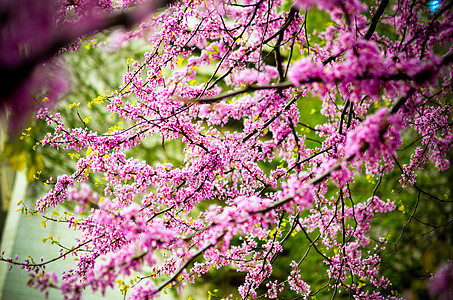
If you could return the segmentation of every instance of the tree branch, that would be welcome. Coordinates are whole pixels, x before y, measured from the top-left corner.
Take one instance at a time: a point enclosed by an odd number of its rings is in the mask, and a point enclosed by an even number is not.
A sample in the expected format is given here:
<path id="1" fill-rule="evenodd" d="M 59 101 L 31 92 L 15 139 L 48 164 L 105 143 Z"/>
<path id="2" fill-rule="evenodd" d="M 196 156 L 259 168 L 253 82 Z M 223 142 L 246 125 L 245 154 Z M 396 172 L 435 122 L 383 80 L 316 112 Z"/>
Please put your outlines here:
<path id="1" fill-rule="evenodd" d="M 363 39 L 370 40 L 375 30 L 380 19 L 389 3 L 389 0 L 382 0 L 375 14 L 372 19 L 369 27 Z"/>

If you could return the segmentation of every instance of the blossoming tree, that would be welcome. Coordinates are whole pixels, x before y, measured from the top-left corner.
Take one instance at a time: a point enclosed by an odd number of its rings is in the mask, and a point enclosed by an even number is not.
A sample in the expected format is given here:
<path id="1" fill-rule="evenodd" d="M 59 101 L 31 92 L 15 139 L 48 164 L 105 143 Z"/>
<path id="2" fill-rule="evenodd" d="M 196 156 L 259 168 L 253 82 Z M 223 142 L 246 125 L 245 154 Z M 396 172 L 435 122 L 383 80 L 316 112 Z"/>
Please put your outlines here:
<path id="1" fill-rule="evenodd" d="M 68 126 L 58 113 L 50 112 L 43 102 L 37 116 L 48 124 L 49 131 L 37 145 L 77 152 L 77 171 L 44 179 L 50 190 L 31 208 L 22 206 L 25 214 L 42 214 L 45 222 L 61 222 L 81 233 L 71 249 L 61 249 L 59 256 L 51 261 L 15 261 L 5 257 L 0 258 L 27 270 L 35 287 L 43 289 L 58 287 L 66 298 L 78 299 L 85 290 L 104 290 L 118 283 L 131 299 L 152 299 L 168 288 L 180 289 L 215 269 L 234 269 L 244 275 L 237 292 L 244 299 L 261 297 L 278 298 L 282 293 L 305 299 L 327 289 L 333 298 L 343 292 L 357 299 L 395 298 L 390 292 L 388 279 L 379 273 L 380 253 L 386 246 L 387 238 L 370 239 L 371 224 L 375 216 L 395 210 L 394 199 L 379 199 L 379 184 L 397 167 L 402 188 L 411 185 L 419 193 L 443 201 L 417 185 L 416 171 L 432 163 L 441 171 L 449 168 L 447 155 L 453 140 L 451 125 L 453 2 L 444 1 L 430 10 L 425 1 L 403 0 L 364 4 L 357 0 L 299 0 L 293 3 L 275 0 L 176 1 L 116 38 L 116 43 L 126 43 L 136 39 L 146 39 L 149 48 L 139 60 L 131 61 L 122 82 L 88 103 L 88 107 L 105 104 L 112 117 L 121 122 L 105 132 L 94 132 L 91 127 L 94 122 L 105 122 L 80 115 L 81 127 Z M 145 161 L 129 153 L 157 136 L 163 148 L 175 140 L 184 144 L 182 160 L 178 163 Z M 304 261 L 311 256 L 320 256 L 325 282 L 323 286 L 312 286 L 304 272 Z M 274 280 L 275 263 L 285 252 L 292 239 L 305 240 L 292 255 L 284 280 Z M 60 216 L 45 214 L 51 209 L 68 201 L 76 202 L 87 213 L 80 218 L 70 214 Z M 45 266 L 56 259 L 77 258 L 77 266 L 59 276 L 45 270 Z M 363 175 L 377 179 L 358 194 L 355 183 Z M 402 147 L 412 152 L 408 161 L 401 162 L 396 151 Z M 312 13 L 322 15 L 328 22 L 313 25 Z M 307 112 L 315 100 L 321 108 Z M 123 280 L 132 276 L 133 280 L 127 286 Z M 411 139 L 401 138 L 405 132 Z"/>

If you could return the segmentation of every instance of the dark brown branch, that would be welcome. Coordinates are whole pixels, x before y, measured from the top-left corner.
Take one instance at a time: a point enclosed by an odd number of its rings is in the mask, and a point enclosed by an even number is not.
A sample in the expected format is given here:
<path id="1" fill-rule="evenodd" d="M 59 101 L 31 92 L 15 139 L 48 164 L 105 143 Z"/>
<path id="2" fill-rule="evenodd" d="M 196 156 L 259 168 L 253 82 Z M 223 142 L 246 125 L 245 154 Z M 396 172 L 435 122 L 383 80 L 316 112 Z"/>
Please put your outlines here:
<path id="1" fill-rule="evenodd" d="M 154 294 L 156 294 L 176 280 L 177 278 L 192 261 L 196 258 L 202 254 L 208 249 L 214 246 L 216 244 L 209 243 L 204 247 L 198 250 L 197 252 L 192 255 L 192 257 L 185 262 L 171 277 L 157 288 L 154 292 Z M 217 240 L 221 238 L 222 238 L 225 233 L 224 233 L 218 237 Z"/>
<path id="2" fill-rule="evenodd" d="M 372 19 L 369 27 L 363 39 L 370 40 L 375 30 L 380 18 L 383 14 L 385 10 L 389 3 L 389 0 L 383 0 L 380 4 L 377 11 L 376 12 Z M 329 57 L 325 60 L 323 62 L 324 66 L 331 62 L 333 61 L 345 52 L 347 50 L 343 50 L 338 53 Z"/>
<path id="3" fill-rule="evenodd" d="M 274 48 L 275 52 L 276 66 L 278 71 L 279 77 L 279 83 L 284 82 L 285 78 L 285 74 L 282 67 L 283 61 L 280 51 L 280 47 L 283 40 L 285 30 L 291 23 L 298 11 L 296 8 L 292 7 L 291 8 L 286 21 L 280 30 L 276 44 Z"/>
<path id="4" fill-rule="evenodd" d="M 273 85 L 253 86 L 251 85 L 239 90 L 237 90 L 221 94 L 216 96 L 198 99 L 200 100 L 184 98 L 176 96 L 172 97 L 176 100 L 180 100 L 188 102 L 194 102 L 198 104 L 210 104 L 218 102 L 221 100 L 243 94 L 244 93 L 248 93 L 260 90 L 264 90 L 275 89 L 280 90 L 288 88 L 293 87 L 292 83 L 286 82 L 278 84 Z"/>
<path id="5" fill-rule="evenodd" d="M 70 254 L 71 253 L 78 250 L 84 246 L 88 244 L 94 240 L 90 239 L 81 244 L 76 247 L 75 247 L 63 254 L 50 260 L 40 263 L 37 264 L 33 262 L 29 263 L 21 263 L 6 259 L 2 257 L 0 257 L 0 261 L 2 261 L 13 264 L 14 265 L 26 266 L 35 267 L 42 267 L 48 264 L 63 258 Z"/>
<path id="6" fill-rule="evenodd" d="M 415 206 L 411 215 L 403 227 L 400 235 L 396 242 L 395 241 L 394 246 L 393 255 L 397 250 L 397 245 L 402 238 L 404 234 L 405 230 L 414 217 L 418 207 L 420 200 L 420 191 L 419 191 L 417 196 L 417 200 Z"/>
<path id="7" fill-rule="evenodd" d="M 377 25 L 380 19 L 389 3 L 389 0 L 383 0 L 380 4 L 375 14 L 372 19 L 369 27 L 363 39 L 370 40 L 372 36 L 375 31 Z"/>
<path id="8" fill-rule="evenodd" d="M 265 129 L 266 128 L 281 115 L 277 114 L 276 115 L 264 123 L 260 131 Z M 258 132 L 259 130 L 255 129 L 255 130 L 248 134 L 242 141 L 243 143 L 245 142 Z M 283 110 L 284 111 L 288 110 L 291 106 L 293 104 L 297 101 L 298 98 L 296 97 L 288 103 Z"/>
<path id="9" fill-rule="evenodd" d="M 349 100 L 347 100 L 345 105 L 342 111 L 340 119 L 339 133 L 341 136 L 343 127 L 344 120 L 346 113 L 347 110 L 350 104 L 352 105 Z"/>

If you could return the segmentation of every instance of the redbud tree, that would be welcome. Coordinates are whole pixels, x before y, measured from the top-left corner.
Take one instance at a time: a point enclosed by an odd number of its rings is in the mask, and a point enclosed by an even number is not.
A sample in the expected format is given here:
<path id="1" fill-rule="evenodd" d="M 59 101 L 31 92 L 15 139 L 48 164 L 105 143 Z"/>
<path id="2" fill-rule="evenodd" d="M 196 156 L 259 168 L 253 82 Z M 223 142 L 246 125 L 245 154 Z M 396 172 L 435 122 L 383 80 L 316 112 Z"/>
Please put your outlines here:
<path id="1" fill-rule="evenodd" d="M 80 122 L 71 124 L 43 103 L 36 116 L 48 125 L 47 133 L 40 137 L 36 146 L 75 153 L 76 171 L 42 178 L 48 190 L 32 207 L 21 207 L 26 214 L 41 214 L 46 222 L 59 222 L 79 233 L 72 248 L 61 248 L 59 256 L 50 261 L 15 261 L 2 256 L 2 260 L 26 269 L 31 277 L 30 283 L 38 289 L 59 288 L 66 299 L 79 299 L 83 293 L 111 288 L 129 278 L 136 278 L 121 289 L 129 299 L 153 299 L 166 289 L 180 290 L 219 269 L 238 272 L 242 279 L 237 288 L 241 299 L 278 298 L 308 299 L 322 292 L 332 298 L 343 295 L 356 299 L 393 299 L 389 280 L 380 271 L 381 253 L 389 244 L 386 235 L 372 234 L 375 217 L 395 211 L 398 194 L 382 199 L 380 185 L 390 174 L 398 173 L 399 189 L 413 189 L 418 198 L 409 224 L 423 195 L 430 201 L 449 202 L 420 186 L 417 181 L 418 172 L 433 165 L 441 171 L 449 168 L 448 154 L 453 141 L 451 111 L 452 75 L 453 1 L 442 1 L 436 6 L 417 0 L 384 0 L 374 3 L 355 0 L 300 0 L 293 2 L 274 0 L 191 0 L 166 3 L 166 8 L 154 12 L 104 45 L 130 43 L 137 39 L 146 41 L 146 51 L 137 59 L 128 61 L 128 69 L 117 84 L 91 101 L 68 105 Z M 148 161 L 133 155 L 134 150 L 157 138 L 163 149 L 172 143 L 182 143 L 180 158 L 170 162 Z M 116 124 L 105 131 L 94 130 L 94 124 L 108 121 L 80 113 L 79 106 L 104 106 Z M 46 271 L 45 266 L 58 259 L 77 259 L 77 266 L 58 274 Z M 317 257 L 320 281 L 313 283 L 303 267 L 311 257 Z M 74 203 L 83 214 L 51 215 L 52 208 L 69 203 Z M 102 10 L 115 11 L 138 4 L 132 1 L 102 1 Z M 277 264 L 283 256 L 286 267 L 284 276 L 276 275 Z M 65 10 L 74 14 L 76 7 L 68 5 Z M 131 9 L 138 14 L 142 6 Z M 220 295 L 231 300 L 233 295 Z"/>

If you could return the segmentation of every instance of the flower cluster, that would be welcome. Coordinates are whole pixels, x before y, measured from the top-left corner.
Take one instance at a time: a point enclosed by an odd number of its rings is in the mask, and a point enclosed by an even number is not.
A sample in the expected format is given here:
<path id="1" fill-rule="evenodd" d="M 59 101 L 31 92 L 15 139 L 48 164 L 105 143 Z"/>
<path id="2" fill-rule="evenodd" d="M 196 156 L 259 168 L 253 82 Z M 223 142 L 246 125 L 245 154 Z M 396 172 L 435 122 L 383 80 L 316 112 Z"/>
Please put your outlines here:
<path id="1" fill-rule="evenodd" d="M 237 291 L 242 298 L 309 297 L 319 292 L 332 299 L 339 292 L 348 292 L 356 299 L 392 299 L 389 282 L 380 272 L 380 254 L 386 247 L 387 239 L 371 228 L 376 215 L 394 211 L 396 206 L 376 184 L 363 185 L 362 174 L 384 178 L 394 169 L 401 170 L 402 184 L 415 183 L 416 171 L 433 161 L 439 169 L 449 168 L 447 156 L 453 143 L 451 108 L 447 100 L 451 95 L 451 65 L 453 54 L 433 46 L 452 39 L 453 12 L 444 5 L 434 20 L 426 20 L 412 13 L 411 1 L 401 1 L 397 13 L 387 13 L 388 0 L 369 10 L 358 0 L 298 1 L 286 11 L 280 1 L 243 0 L 178 1 L 143 21 L 138 27 L 118 35 L 110 42 L 117 46 L 137 38 L 147 39 L 147 52 L 130 64 L 119 85 L 95 102 L 104 103 L 109 113 L 123 123 L 98 132 L 85 121 L 82 129 L 64 121 L 59 114 L 43 107 L 37 114 L 50 129 L 39 142 L 43 146 L 73 153 L 77 160 L 75 172 L 44 180 L 51 188 L 37 201 L 35 213 L 44 212 L 66 201 L 73 202 L 81 218 L 69 214 L 61 221 L 80 234 L 71 250 L 61 249 L 60 259 L 71 256 L 77 259 L 77 266 L 64 272 L 60 279 L 42 271 L 43 265 L 28 261 L 21 264 L 33 274 L 37 288 L 59 287 L 67 299 L 79 299 L 85 289 L 104 291 L 136 274 L 139 279 L 121 290 L 133 299 L 151 299 L 170 288 L 180 289 L 214 269 L 233 269 L 244 277 Z M 157 143 L 163 147 L 178 145 L 179 153 L 169 162 L 161 163 L 130 155 L 143 146 Z M 304 273 L 304 261 L 313 258 L 325 288 L 310 282 L 310 274 Z M 325 24 L 309 32 L 312 5 L 324 11 Z M 397 152 L 404 144 L 412 156 L 409 162 L 400 164 Z M 375 30 L 380 21 L 393 30 L 388 37 Z M 97 13 L 89 7 L 79 6 L 81 19 Z M 284 260 L 287 273 L 282 275 L 275 269 Z M 99 1 L 99 6 L 109 11 L 111 3 Z M 129 7 L 142 1 L 123 1 L 121 5 Z M 416 136 L 414 142 L 403 139 L 405 133 Z M 293 255 L 290 260 L 280 259 L 289 253 Z"/>

